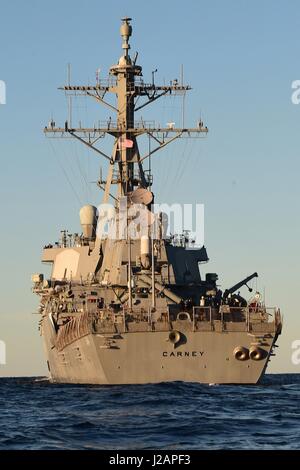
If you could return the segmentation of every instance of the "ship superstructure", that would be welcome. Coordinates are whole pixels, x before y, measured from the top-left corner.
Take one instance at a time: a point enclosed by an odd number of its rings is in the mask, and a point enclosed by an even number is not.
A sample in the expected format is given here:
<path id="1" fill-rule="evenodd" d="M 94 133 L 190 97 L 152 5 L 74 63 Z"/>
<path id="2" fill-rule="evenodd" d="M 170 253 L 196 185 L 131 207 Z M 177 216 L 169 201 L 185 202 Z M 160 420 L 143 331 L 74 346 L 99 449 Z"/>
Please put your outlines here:
<path id="1" fill-rule="evenodd" d="M 161 86 L 143 81 L 141 66 L 137 65 L 137 56 L 130 58 L 131 18 L 123 18 L 121 28 L 123 54 L 117 64 L 112 66 L 107 80 L 98 79 L 94 86 L 74 86 L 70 84 L 62 88 L 67 94 L 88 96 L 109 109 L 115 116 L 92 128 L 80 126 L 74 128 L 70 118 L 59 128 L 52 119 L 45 128 L 45 135 L 52 137 L 64 137 L 77 139 L 110 163 L 106 179 L 100 178 L 98 185 L 103 191 L 103 200 L 99 209 L 87 204 L 80 211 L 82 235 L 63 233 L 59 242 L 44 247 L 42 261 L 53 265 L 50 280 L 39 274 L 33 276 L 34 290 L 40 297 L 41 328 L 51 380 L 58 382 L 113 384 L 153 383 L 178 380 L 205 383 L 257 383 L 262 376 L 281 330 L 281 317 L 278 309 L 267 309 L 258 293 L 248 302 L 237 291 L 258 275 L 255 273 L 223 292 L 217 287 L 218 275 L 209 272 L 203 280 L 198 266 L 208 261 L 206 247 L 194 247 L 186 233 L 177 239 L 167 234 L 167 221 L 163 213 L 155 213 L 153 209 L 152 175 L 143 165 L 155 153 L 180 138 L 205 137 L 208 130 L 201 120 L 193 127 L 178 127 L 171 123 L 165 127 L 135 118 L 136 112 L 166 95 L 186 93 L 190 88 L 177 80 Z M 156 144 L 144 154 L 139 153 L 138 138 L 145 135 Z M 108 154 L 99 147 L 99 143 L 106 134 L 114 138 L 112 153 Z M 111 94 L 116 96 L 114 104 L 106 98 Z"/>

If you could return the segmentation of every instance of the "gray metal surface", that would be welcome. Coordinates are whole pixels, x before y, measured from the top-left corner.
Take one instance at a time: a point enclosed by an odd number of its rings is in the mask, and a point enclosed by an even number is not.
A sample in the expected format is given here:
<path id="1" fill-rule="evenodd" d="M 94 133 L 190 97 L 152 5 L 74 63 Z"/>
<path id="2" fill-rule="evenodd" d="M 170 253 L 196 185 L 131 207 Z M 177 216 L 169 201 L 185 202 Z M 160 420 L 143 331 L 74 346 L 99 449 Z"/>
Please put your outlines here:
<path id="1" fill-rule="evenodd" d="M 205 247 L 192 248 L 186 234 L 177 240 L 165 237 L 166 226 L 163 214 L 154 215 L 153 210 L 152 176 L 143 169 L 143 162 L 165 146 L 182 137 L 201 137 L 207 134 L 208 128 L 200 121 L 196 127 L 179 128 L 171 123 L 165 128 L 151 123 L 135 121 L 135 112 L 168 94 L 185 94 L 190 88 L 175 80 L 166 87 L 143 83 L 142 69 L 129 54 L 132 29 L 129 18 L 123 18 L 121 28 L 123 54 L 116 65 L 111 67 L 109 80 L 98 80 L 95 86 L 67 86 L 62 89 L 68 94 L 89 96 L 116 113 L 116 117 L 92 128 L 73 127 L 71 117 L 59 128 L 52 119 L 44 131 L 47 136 L 75 138 L 111 162 L 106 180 L 100 179 L 97 184 L 103 192 L 103 204 L 113 201 L 113 211 L 106 220 L 119 229 L 125 221 L 124 231 L 114 238 L 105 234 L 102 214 L 89 204 L 80 209 L 81 235 L 62 232 L 61 241 L 44 247 L 42 261 L 52 265 L 51 277 L 46 280 L 39 274 L 33 275 L 34 292 L 40 296 L 41 331 L 51 380 L 58 382 L 104 384 L 125 384 L 154 383 L 166 381 L 185 381 L 207 383 L 257 383 L 263 375 L 282 327 L 279 309 L 268 310 L 258 294 L 248 301 L 235 292 L 257 275 L 253 274 L 222 293 L 217 284 L 218 276 L 210 272 L 203 280 L 198 265 L 209 261 Z M 141 207 L 147 216 L 146 231 L 133 238 L 129 231 L 130 221 L 135 218 Z M 146 134 L 156 145 L 144 155 L 140 155 L 137 138 Z M 111 156 L 106 154 L 97 144 L 107 133 L 115 138 Z M 117 106 L 107 100 L 108 93 L 116 97 Z M 152 232 L 153 224 L 159 228 Z"/>

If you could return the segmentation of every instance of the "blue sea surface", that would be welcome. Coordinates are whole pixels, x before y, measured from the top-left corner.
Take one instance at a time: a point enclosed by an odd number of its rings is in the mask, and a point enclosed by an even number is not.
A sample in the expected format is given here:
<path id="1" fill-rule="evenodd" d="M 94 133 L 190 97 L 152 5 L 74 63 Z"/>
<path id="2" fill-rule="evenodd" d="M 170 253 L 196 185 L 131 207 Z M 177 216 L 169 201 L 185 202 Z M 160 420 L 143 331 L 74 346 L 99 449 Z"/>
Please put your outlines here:
<path id="1" fill-rule="evenodd" d="M 50 384 L 46 379 L 36 378 L 0 378 L 0 449 L 112 449 L 116 450 L 131 449 L 294 449 L 300 449 L 300 374 L 265 375 L 262 385 L 255 386 L 211 386 L 198 384 L 182 383 L 130 386 L 91 386 Z"/>

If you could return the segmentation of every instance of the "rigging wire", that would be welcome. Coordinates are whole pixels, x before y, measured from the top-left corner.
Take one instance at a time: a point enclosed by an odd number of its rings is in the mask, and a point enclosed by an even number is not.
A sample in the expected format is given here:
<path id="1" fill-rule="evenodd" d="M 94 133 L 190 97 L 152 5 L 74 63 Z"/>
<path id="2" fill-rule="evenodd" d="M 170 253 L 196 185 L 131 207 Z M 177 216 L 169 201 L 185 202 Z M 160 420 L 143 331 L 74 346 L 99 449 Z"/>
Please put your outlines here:
<path id="1" fill-rule="evenodd" d="M 66 142 L 62 142 L 62 144 L 60 147 L 62 151 L 63 157 L 63 161 L 65 162 L 65 166 L 67 166 L 70 173 L 71 172 L 72 174 L 75 182 L 78 178 L 78 176 L 73 165 L 71 165 L 69 151 L 70 150 L 66 151 L 65 145 L 66 147 Z"/>
<path id="2" fill-rule="evenodd" d="M 165 202 L 165 197 L 168 193 L 167 189 L 168 189 L 172 180 L 170 177 L 170 168 L 173 168 L 173 161 L 170 166 L 169 157 L 172 150 L 169 146 L 167 148 L 162 150 L 164 156 L 162 160 L 162 164 L 160 173 L 161 177 L 159 178 L 158 191 L 161 195 L 161 200 Z M 175 109 L 177 108 L 175 105 L 176 96 L 172 95 L 167 97 L 167 96 L 163 97 L 163 103 L 164 101 L 163 110 L 163 125 L 165 124 L 166 116 L 166 111 L 169 110 L 169 118 L 170 122 L 174 121 Z M 167 98 L 169 100 L 170 106 L 166 106 L 166 102 Z"/>
<path id="3" fill-rule="evenodd" d="M 179 159 L 174 178 L 173 183 L 176 185 L 180 181 L 182 173 L 186 164 L 185 161 L 185 156 L 187 145 L 187 141 L 185 138 L 185 141 L 183 145 L 183 149 L 180 150 L 180 152 L 178 152 Z M 182 147 L 182 143 L 181 141 L 181 145 Z"/>
<path id="4" fill-rule="evenodd" d="M 70 179 L 69 178 L 67 173 L 59 158 L 55 149 L 52 142 L 49 139 L 48 141 L 58 165 L 61 169 L 73 193 L 80 205 L 82 205 L 82 201 L 81 201 L 79 196 L 76 191 Z"/>
<path id="5" fill-rule="evenodd" d="M 90 109 L 88 105 L 89 100 L 90 100 L 86 94 L 84 97 L 84 103 L 83 107 L 85 112 L 85 121 L 88 122 L 88 120 L 90 113 Z M 88 164 L 87 165 L 87 171 L 86 176 L 87 174 L 87 179 L 89 179 L 89 173 L 90 175 L 89 166 L 90 161 L 89 156 L 90 158 L 89 150 L 85 147 L 84 152 L 85 150 L 85 156 L 87 160 Z M 92 192 L 91 187 L 89 184 L 89 189 L 90 193 L 89 194 L 91 198 L 92 196 Z"/>
<path id="6" fill-rule="evenodd" d="M 69 169 L 72 173 L 75 181 L 80 181 L 82 188 L 81 193 L 84 198 L 85 192 L 87 195 L 87 184 L 86 179 L 81 166 L 78 160 L 78 153 L 76 143 L 72 138 L 71 140 L 71 144 L 66 151 L 64 143 L 61 147 L 63 150 L 64 156 L 64 160 L 67 164 Z M 76 96 L 72 106 L 74 114 L 79 110 L 77 109 L 83 108 L 78 103 Z M 74 159 L 76 164 L 74 166 Z M 75 170 L 77 165 L 77 171 Z M 78 174 L 79 171 L 79 176 Z"/>
<path id="7" fill-rule="evenodd" d="M 190 167 L 194 167 L 194 165 L 190 165 L 190 164 L 194 157 L 195 151 L 196 141 L 194 138 L 191 143 L 190 141 L 190 150 L 188 154 L 187 155 L 185 165 L 181 176 L 183 176 L 185 174 L 185 170 Z"/>
<path id="8" fill-rule="evenodd" d="M 80 175 L 83 188 L 83 192 L 85 192 L 86 198 L 89 199 L 89 193 L 90 188 L 87 180 L 87 176 L 80 163 L 80 160 L 78 150 L 78 146 L 77 142 L 72 141 L 72 146 L 74 147 L 75 161 Z"/>

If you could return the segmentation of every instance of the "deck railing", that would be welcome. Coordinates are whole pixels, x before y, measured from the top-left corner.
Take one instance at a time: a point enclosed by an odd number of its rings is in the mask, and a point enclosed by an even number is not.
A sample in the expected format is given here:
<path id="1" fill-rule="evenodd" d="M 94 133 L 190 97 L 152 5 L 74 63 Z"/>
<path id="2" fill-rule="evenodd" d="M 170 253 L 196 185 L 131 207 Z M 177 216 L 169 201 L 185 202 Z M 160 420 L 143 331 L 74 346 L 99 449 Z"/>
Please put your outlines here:
<path id="1" fill-rule="evenodd" d="M 227 305 L 223 305 L 218 308 L 208 306 L 202 307 L 193 307 L 193 313 L 192 317 L 193 321 L 193 328 L 196 329 L 197 322 L 209 322 L 213 331 L 216 321 L 220 322 L 221 330 L 228 329 L 228 324 L 235 323 L 245 323 L 247 331 L 251 330 L 254 324 L 265 324 L 277 326 L 281 323 L 281 318 L 280 311 L 274 307 L 266 308 L 268 307 L 255 307 L 251 306 L 243 307 L 232 307 Z"/>
<path id="2" fill-rule="evenodd" d="M 144 309 L 129 309 L 124 307 L 118 311 L 110 310 L 100 310 L 97 312 L 78 312 L 78 318 L 77 315 L 68 321 L 59 329 L 57 334 L 56 343 L 58 350 L 62 350 L 65 346 L 88 334 L 102 330 L 105 332 L 110 329 L 115 332 L 154 331 L 166 331 L 175 328 L 179 328 L 178 323 L 179 321 L 182 327 L 190 329 L 194 331 L 215 331 L 219 332 L 228 331 L 246 331 L 253 334 L 268 333 L 279 331 L 281 327 L 282 321 L 279 309 L 273 308 L 235 307 L 223 306 L 219 309 L 208 306 L 202 307 L 193 307 L 192 312 L 181 312 L 177 314 L 172 314 L 166 309 L 161 308 L 154 311 L 150 308 L 148 310 Z"/>

